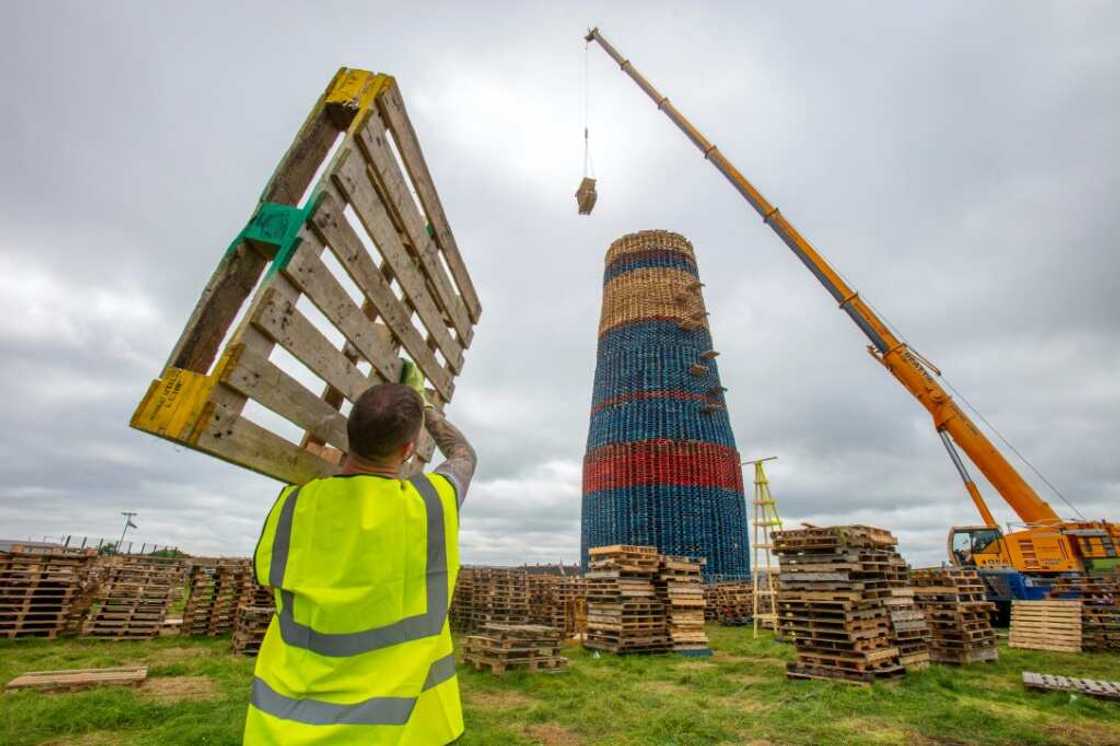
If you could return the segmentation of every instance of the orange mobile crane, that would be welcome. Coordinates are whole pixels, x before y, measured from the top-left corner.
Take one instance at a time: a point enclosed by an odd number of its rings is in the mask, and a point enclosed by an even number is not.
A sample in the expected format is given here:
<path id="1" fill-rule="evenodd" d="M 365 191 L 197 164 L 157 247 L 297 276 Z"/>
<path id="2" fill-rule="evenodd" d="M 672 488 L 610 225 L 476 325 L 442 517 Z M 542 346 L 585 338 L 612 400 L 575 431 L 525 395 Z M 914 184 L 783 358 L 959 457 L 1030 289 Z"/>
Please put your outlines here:
<path id="1" fill-rule="evenodd" d="M 696 146 L 806 266 L 871 342 L 867 349 L 931 414 L 934 426 L 984 522 L 981 526 L 952 527 L 948 536 L 949 559 L 954 564 L 972 566 L 996 573 L 1014 571 L 1036 577 L 1109 569 L 1120 566 L 1116 545 L 1120 538 L 1120 525 L 1108 521 L 1064 520 L 1033 489 L 938 383 L 940 371 L 896 336 L 863 299 L 842 278 L 796 229 L 679 110 L 632 66 L 594 27 L 584 39 L 598 44 Z M 1003 534 L 958 453 L 958 446 L 979 469 L 1023 522 L 1022 528 Z M 1034 596 L 1023 588 L 1023 583 L 1010 581 L 1019 588 L 996 593 L 1016 597 Z"/>

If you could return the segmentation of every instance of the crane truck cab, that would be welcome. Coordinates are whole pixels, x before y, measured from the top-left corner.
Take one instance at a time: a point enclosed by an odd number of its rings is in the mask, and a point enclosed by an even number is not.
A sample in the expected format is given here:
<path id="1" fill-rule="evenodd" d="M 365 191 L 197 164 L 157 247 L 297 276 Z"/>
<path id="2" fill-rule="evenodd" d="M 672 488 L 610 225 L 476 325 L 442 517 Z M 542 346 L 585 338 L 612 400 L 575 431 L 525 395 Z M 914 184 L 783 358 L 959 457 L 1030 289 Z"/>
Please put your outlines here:
<path id="1" fill-rule="evenodd" d="M 1010 607 L 1013 600 L 1038 600 L 1048 597 L 1049 583 L 1042 579 L 1025 574 L 1017 569 L 1013 562 L 1008 540 L 997 526 L 973 526 L 951 527 L 948 537 L 948 552 L 950 563 L 955 566 L 975 568 L 980 579 L 985 584 L 987 599 L 997 605 L 997 626 L 1007 626 L 1010 621 Z"/>

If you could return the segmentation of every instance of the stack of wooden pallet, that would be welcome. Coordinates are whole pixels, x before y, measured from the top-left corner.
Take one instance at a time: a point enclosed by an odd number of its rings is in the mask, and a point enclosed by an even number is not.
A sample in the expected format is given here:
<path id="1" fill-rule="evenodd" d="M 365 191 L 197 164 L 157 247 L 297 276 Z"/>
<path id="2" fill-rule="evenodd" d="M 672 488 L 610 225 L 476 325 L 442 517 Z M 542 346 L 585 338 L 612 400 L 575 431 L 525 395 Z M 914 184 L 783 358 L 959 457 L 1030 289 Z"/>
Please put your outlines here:
<path id="1" fill-rule="evenodd" d="M 243 589 L 246 576 L 252 573 L 247 561 L 240 559 L 218 559 L 214 560 L 195 560 L 190 569 L 188 577 L 188 596 L 183 617 L 182 634 L 216 636 L 230 632 L 233 628 L 236 611 Z"/>
<path id="2" fill-rule="evenodd" d="M 712 587 L 712 596 L 714 607 L 714 618 L 720 624 L 726 626 L 738 626 L 751 624 L 753 615 L 753 585 L 751 581 L 725 581 L 715 583 Z"/>
<path id="3" fill-rule="evenodd" d="M 1081 611 L 1082 649 L 1087 652 L 1120 651 L 1120 574 L 1113 572 L 1107 574 L 1057 578 L 1051 586 L 1051 598 L 1080 599 L 1082 603 Z"/>
<path id="4" fill-rule="evenodd" d="M 660 557 L 655 547 L 613 545 L 590 549 L 590 571 L 587 575 L 588 591 L 588 631 L 584 646 L 591 649 L 620 653 L 666 653 L 671 647 L 663 607 L 656 595 L 654 583 L 660 564 Z"/>
<path id="5" fill-rule="evenodd" d="M 911 580 L 914 585 L 916 605 L 922 610 L 931 629 L 930 657 L 933 662 L 956 664 L 998 660 L 998 653 L 994 631 L 991 627 L 990 618 L 995 606 L 987 601 L 985 589 L 975 570 L 955 567 L 918 569 L 911 572 Z"/>
<path id="6" fill-rule="evenodd" d="M 527 624 L 530 618 L 530 590 L 528 573 L 522 568 L 462 567 L 460 572 L 451 609 L 451 621 L 457 630 L 469 632 L 482 629 L 486 624 Z"/>
<path id="7" fill-rule="evenodd" d="M 1082 602 L 1078 600 L 1015 600 L 1012 604 L 1009 646 L 1013 648 L 1062 652 L 1082 652 Z"/>
<path id="8" fill-rule="evenodd" d="M 564 576 L 547 574 L 529 574 L 528 578 L 529 590 L 529 621 L 534 624 L 548 626 L 561 630 L 565 630 L 565 611 L 564 604 L 561 598 L 561 589 L 565 580 Z"/>
<path id="9" fill-rule="evenodd" d="M 563 669 L 568 661 L 561 654 L 562 632 L 556 628 L 540 625 L 522 625 L 486 624 L 478 634 L 467 636 L 463 643 L 463 661 L 479 670 L 486 669 L 499 675 L 508 670 L 555 671 Z"/>
<path id="10" fill-rule="evenodd" d="M 586 630 L 586 582 L 582 577 L 553 575 L 530 574 L 528 578 L 530 591 L 529 604 L 529 623 L 554 627 L 561 630 L 569 636 L 581 633 Z"/>
<path id="11" fill-rule="evenodd" d="M 888 531 L 865 526 L 824 527 L 773 532 L 773 545 L 780 562 L 778 613 L 780 629 L 797 647 L 797 661 L 786 665 L 789 678 L 824 678 L 863 683 L 904 675 L 905 670 L 899 662 L 899 651 L 890 641 L 890 616 L 885 600 L 891 596 L 889 577 L 890 560 L 896 540 Z"/>
<path id="12" fill-rule="evenodd" d="M 107 576 L 98 589 L 94 603 L 95 607 L 83 628 L 82 636 L 115 639 L 143 639 L 157 636 L 165 620 L 168 608 L 175 593 L 179 591 L 182 574 L 182 562 L 152 557 L 115 557 L 108 568 Z"/>
<path id="13" fill-rule="evenodd" d="M 896 552 L 890 557 L 888 575 L 890 590 L 890 595 L 885 601 L 890 613 L 891 625 L 891 644 L 899 649 L 900 662 L 908 671 L 921 670 L 928 667 L 930 662 L 929 648 L 931 631 L 924 614 L 916 605 L 914 589 L 910 579 L 909 569 L 904 560 Z"/>
<path id="14" fill-rule="evenodd" d="M 669 635 L 674 652 L 691 656 L 705 656 L 711 654 L 704 628 L 704 594 L 702 576 L 703 560 L 696 560 L 685 557 L 661 556 L 657 578 L 655 584 L 659 598 L 664 608 Z"/>
<path id="15" fill-rule="evenodd" d="M 234 653 L 246 655 L 256 655 L 263 640 L 275 610 L 273 590 L 257 583 L 251 570 L 244 574 L 234 622 L 234 630 L 232 639 Z"/>
<path id="16" fill-rule="evenodd" d="M 706 583 L 704 587 L 704 597 L 705 603 L 704 614 L 705 622 L 717 622 L 716 583 Z"/>
<path id="17" fill-rule="evenodd" d="M 66 629 L 68 621 L 75 614 L 89 567 L 94 557 L 90 554 L 51 551 L 46 553 L 26 551 L 15 545 L 11 551 L 0 552 L 0 638 L 25 637 L 32 636 L 54 638 Z"/>

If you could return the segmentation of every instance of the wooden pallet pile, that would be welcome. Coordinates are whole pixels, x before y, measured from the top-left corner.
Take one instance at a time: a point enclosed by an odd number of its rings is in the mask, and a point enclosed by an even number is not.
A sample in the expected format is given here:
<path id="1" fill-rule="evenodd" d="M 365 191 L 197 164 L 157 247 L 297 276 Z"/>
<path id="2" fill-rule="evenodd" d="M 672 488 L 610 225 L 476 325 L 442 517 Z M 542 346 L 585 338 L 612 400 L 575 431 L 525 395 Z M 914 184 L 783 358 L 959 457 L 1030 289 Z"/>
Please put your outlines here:
<path id="1" fill-rule="evenodd" d="M 541 625 L 528 625 L 486 624 L 478 634 L 467 636 L 463 642 L 463 661 L 477 670 L 486 669 L 499 676 L 509 670 L 546 671 L 553 672 L 565 669 L 568 661 L 561 655 L 562 633 L 558 628 Z"/>
<path id="2" fill-rule="evenodd" d="M 1078 600 L 1016 600 L 1012 602 L 1009 648 L 1078 653 L 1082 651 L 1082 602 Z"/>
<path id="3" fill-rule="evenodd" d="M 174 595 L 179 591 L 183 571 L 181 561 L 149 557 L 115 557 L 108 567 L 107 575 L 98 587 L 90 617 L 83 626 L 82 636 L 111 639 L 147 639 L 159 635 Z"/>
<path id="4" fill-rule="evenodd" d="M 661 556 L 655 584 L 659 598 L 664 608 L 666 623 L 673 651 L 687 656 L 705 656 L 711 654 L 704 626 L 704 587 L 702 579 L 703 560 L 672 556 Z"/>
<path id="5" fill-rule="evenodd" d="M 774 550 L 780 561 L 778 612 L 780 630 L 797 648 L 797 660 L 787 665 L 787 677 L 835 679 L 863 684 L 904 675 L 905 671 L 899 660 L 899 650 L 891 644 L 890 614 L 885 602 L 890 596 L 890 566 L 896 540 L 889 532 L 868 526 L 839 526 L 773 532 Z"/>
<path id="6" fill-rule="evenodd" d="M 237 604 L 232 640 L 234 653 L 251 656 L 257 654 L 275 612 L 275 602 L 272 589 L 257 583 L 251 569 L 243 575 L 241 590 Z"/>
<path id="7" fill-rule="evenodd" d="M 666 625 L 665 610 L 657 597 L 654 581 L 660 565 L 660 557 L 655 547 L 614 545 L 590 549 L 590 570 L 587 574 L 588 630 L 583 647 L 615 653 L 666 653 L 672 646 Z"/>
<path id="8" fill-rule="evenodd" d="M 929 646 L 932 632 L 924 614 L 915 601 L 915 592 L 910 579 L 909 566 L 895 550 L 890 559 L 888 574 L 890 595 L 884 602 L 889 610 L 891 622 L 891 644 L 899 649 L 900 663 L 909 671 L 921 670 L 928 667 L 930 662 Z"/>
<path id="9" fill-rule="evenodd" d="M 534 624 L 547 626 L 563 630 L 565 626 L 565 611 L 563 603 L 560 599 L 560 589 L 565 579 L 563 576 L 547 574 L 529 574 L 528 578 L 529 592 L 529 621 Z"/>
<path id="10" fill-rule="evenodd" d="M 711 595 L 713 606 L 713 619 L 723 626 L 739 626 L 751 624 L 753 616 L 753 586 L 751 581 L 722 581 L 712 585 Z"/>
<path id="11" fill-rule="evenodd" d="M 195 560 L 188 573 L 188 596 L 183 615 L 181 634 L 195 636 L 215 636 L 227 633 L 233 628 L 235 614 L 246 575 L 252 574 L 248 564 L 245 560 Z"/>
<path id="12" fill-rule="evenodd" d="M 1082 649 L 1087 652 L 1120 651 L 1120 574 L 1113 572 L 1107 574 L 1057 578 L 1051 586 L 1051 598 L 1080 599 L 1082 603 L 1081 611 Z"/>
<path id="13" fill-rule="evenodd" d="M 14 545 L 12 551 L 0 552 L 0 638 L 29 637 L 54 638 L 65 631 L 69 622 L 78 612 L 89 567 L 95 558 L 90 554 L 57 551 L 43 552 L 26 551 Z"/>
<path id="14" fill-rule="evenodd" d="M 986 601 L 986 590 L 974 569 L 953 567 L 917 569 L 911 572 L 911 580 L 914 585 L 916 605 L 922 610 L 931 629 L 930 658 L 933 662 L 961 665 L 975 662 L 994 661 L 998 658 L 995 634 L 991 626 L 991 616 L 995 606 Z"/>
<path id="15" fill-rule="evenodd" d="M 530 619 L 530 589 L 528 572 L 521 568 L 461 567 L 450 612 L 451 622 L 456 630 L 466 632 L 481 630 L 488 624 L 528 624 Z"/>
<path id="16" fill-rule="evenodd" d="M 533 624 L 549 626 L 559 629 L 569 636 L 578 634 L 586 629 L 586 582 L 582 577 L 545 574 L 528 574 L 529 594 L 529 612 L 528 621 Z"/>
<path id="17" fill-rule="evenodd" d="M 704 587 L 704 595 L 705 605 L 704 614 L 705 622 L 717 622 L 716 583 L 706 583 Z"/>

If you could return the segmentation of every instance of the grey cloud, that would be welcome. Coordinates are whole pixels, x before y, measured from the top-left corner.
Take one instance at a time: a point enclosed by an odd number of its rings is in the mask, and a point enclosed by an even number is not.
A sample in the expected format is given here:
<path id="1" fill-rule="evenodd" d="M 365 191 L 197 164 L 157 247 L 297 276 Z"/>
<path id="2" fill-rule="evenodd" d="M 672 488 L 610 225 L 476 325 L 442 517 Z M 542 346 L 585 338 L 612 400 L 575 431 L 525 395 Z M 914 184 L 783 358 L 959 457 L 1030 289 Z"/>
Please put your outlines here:
<path id="1" fill-rule="evenodd" d="M 572 560 L 578 547 L 579 471 L 586 435 L 604 250 L 620 234 L 650 226 L 682 231 L 696 245 L 735 433 L 744 456 L 779 454 L 770 477 L 790 521 L 867 521 L 897 531 L 908 556 L 920 565 L 941 559 L 947 526 L 977 518 L 922 409 L 864 352 L 864 339 L 798 262 L 614 65 L 591 50 L 591 136 L 601 196 L 593 218 L 577 218 L 572 197 L 582 162 L 582 27 L 594 22 L 699 125 L 892 322 L 1090 515 L 1116 517 L 1120 477 L 1112 451 L 1119 432 L 1116 213 L 1120 12 L 1108 4 L 957 2 L 931 5 L 563 4 L 428 5 L 422 10 L 342 2 L 276 10 L 264 3 L 201 7 L 170 3 L 17 5 L 0 31 L 0 86 L 10 112 L 0 123 L 0 267 L 24 289 L 46 276 L 49 293 L 0 304 L 0 378 L 7 406 L 0 443 L 0 534 L 118 533 L 120 509 L 140 510 L 140 537 L 204 552 L 247 553 L 276 484 L 127 429 L 130 411 L 159 368 L 217 259 L 247 217 L 265 181 L 326 79 L 342 63 L 396 74 L 485 308 L 450 414 L 476 442 L 482 461 L 462 525 L 465 561 Z M 1014 518 L 989 487 L 982 485 L 1000 519 Z"/>

